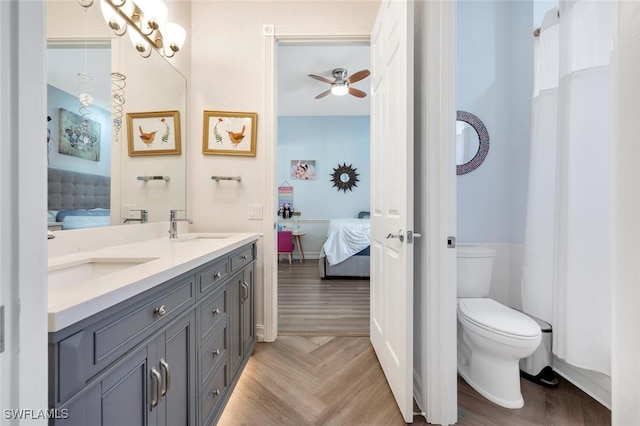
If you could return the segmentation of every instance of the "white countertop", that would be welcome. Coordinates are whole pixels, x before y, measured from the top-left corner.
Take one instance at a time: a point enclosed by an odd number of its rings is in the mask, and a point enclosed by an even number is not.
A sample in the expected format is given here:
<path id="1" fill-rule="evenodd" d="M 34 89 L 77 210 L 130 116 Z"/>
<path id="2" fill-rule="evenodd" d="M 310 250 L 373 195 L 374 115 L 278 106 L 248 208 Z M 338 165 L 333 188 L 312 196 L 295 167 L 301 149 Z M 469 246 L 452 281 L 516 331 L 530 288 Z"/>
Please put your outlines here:
<path id="1" fill-rule="evenodd" d="M 258 239 L 258 234 L 252 233 L 214 234 L 210 233 L 182 234 L 178 240 L 170 240 L 166 238 L 154 239 L 54 257 L 48 260 L 49 271 L 74 263 L 81 263 L 91 259 L 128 258 L 152 258 L 152 260 L 87 280 L 70 280 L 61 284 L 49 285 L 48 294 L 48 332 L 55 332 L 152 288 Z"/>

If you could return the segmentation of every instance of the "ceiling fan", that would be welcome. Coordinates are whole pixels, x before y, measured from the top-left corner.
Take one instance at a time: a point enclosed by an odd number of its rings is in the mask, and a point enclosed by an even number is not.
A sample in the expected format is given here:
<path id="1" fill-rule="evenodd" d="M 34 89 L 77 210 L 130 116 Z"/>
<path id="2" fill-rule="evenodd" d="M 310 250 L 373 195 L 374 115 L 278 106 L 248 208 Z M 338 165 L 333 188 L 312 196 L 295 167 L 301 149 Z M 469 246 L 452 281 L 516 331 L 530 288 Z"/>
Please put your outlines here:
<path id="1" fill-rule="evenodd" d="M 309 77 L 330 84 L 331 88 L 321 93 L 314 98 L 319 99 L 331 94 L 342 96 L 348 93 L 353 96 L 363 98 L 368 95 L 360 90 L 349 86 L 352 84 L 369 76 L 370 74 L 369 70 L 362 70 L 355 73 L 347 78 L 347 70 L 343 68 L 337 68 L 332 71 L 334 82 L 324 77 L 313 74 L 309 74 Z"/>

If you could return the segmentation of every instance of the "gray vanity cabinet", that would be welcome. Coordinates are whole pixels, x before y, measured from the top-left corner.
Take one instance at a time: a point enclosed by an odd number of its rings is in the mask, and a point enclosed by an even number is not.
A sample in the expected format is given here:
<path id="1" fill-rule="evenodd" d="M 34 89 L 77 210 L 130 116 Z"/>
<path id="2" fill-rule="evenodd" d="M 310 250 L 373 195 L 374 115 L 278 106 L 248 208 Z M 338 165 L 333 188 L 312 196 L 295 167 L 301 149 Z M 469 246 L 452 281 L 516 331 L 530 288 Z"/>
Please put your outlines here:
<path id="1" fill-rule="evenodd" d="M 181 426 L 212 425 L 216 423 L 256 343 L 254 309 L 254 276 L 255 243 L 252 243 L 206 264 L 67 328 L 49 335 L 49 402 L 51 408 L 64 409 L 68 416 L 49 421 L 53 425 L 76 426 L 96 425 L 101 426 Z"/>

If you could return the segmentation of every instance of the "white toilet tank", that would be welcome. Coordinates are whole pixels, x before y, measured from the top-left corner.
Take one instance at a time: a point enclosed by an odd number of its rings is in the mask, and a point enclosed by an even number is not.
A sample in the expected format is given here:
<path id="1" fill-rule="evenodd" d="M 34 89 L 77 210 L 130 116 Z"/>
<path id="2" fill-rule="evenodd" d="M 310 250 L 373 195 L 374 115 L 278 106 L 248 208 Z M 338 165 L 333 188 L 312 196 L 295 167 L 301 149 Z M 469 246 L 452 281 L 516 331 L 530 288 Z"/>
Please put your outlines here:
<path id="1" fill-rule="evenodd" d="M 494 259 L 496 254 L 495 250 L 485 247 L 460 244 L 457 247 L 457 298 L 489 297 L 490 286 Z"/>

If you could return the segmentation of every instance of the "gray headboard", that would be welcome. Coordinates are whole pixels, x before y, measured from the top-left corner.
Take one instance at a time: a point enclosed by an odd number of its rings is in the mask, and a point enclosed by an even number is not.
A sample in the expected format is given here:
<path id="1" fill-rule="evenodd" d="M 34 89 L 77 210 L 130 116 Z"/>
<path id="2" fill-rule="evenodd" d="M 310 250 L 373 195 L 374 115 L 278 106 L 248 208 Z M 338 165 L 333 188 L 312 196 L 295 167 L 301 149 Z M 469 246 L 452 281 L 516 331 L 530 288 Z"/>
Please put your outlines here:
<path id="1" fill-rule="evenodd" d="M 101 208 L 110 209 L 110 177 L 88 174 L 65 170 L 48 168 L 48 210 L 86 209 Z"/>

